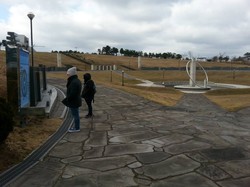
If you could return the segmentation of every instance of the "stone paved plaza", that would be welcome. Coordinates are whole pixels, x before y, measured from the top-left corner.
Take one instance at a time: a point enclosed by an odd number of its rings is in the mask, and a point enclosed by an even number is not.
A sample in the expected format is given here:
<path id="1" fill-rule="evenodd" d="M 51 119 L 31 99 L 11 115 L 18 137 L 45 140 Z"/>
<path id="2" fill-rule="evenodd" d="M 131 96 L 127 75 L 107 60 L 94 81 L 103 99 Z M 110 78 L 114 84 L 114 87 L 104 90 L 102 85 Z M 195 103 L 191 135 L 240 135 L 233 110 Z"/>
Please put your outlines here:
<path id="1" fill-rule="evenodd" d="M 233 113 L 227 112 L 212 103 L 201 94 L 186 94 L 175 107 L 167 107 L 121 91 L 98 86 L 94 106 L 94 119 L 85 119 L 86 111 L 86 104 L 81 109 L 81 131 L 77 133 L 67 133 L 41 161 L 12 182 L 9 187 L 36 187 L 40 186 L 53 187 L 126 187 L 234 187 L 250 187 L 250 109 L 246 109 Z"/>

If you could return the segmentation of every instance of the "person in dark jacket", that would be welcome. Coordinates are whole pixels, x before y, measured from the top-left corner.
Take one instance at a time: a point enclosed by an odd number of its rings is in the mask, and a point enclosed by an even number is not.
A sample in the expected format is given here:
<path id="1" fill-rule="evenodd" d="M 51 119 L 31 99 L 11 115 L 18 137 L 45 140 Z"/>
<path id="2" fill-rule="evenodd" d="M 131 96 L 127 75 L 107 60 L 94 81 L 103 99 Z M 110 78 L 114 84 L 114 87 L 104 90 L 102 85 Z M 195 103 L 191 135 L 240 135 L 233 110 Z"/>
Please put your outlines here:
<path id="1" fill-rule="evenodd" d="M 69 107 L 69 108 L 74 119 L 74 127 L 72 127 L 67 131 L 72 132 L 79 132 L 80 130 L 80 125 L 79 108 L 82 104 L 81 96 L 82 84 L 80 80 L 78 79 L 76 67 L 72 67 L 67 70 L 67 77 L 68 75 L 67 83 L 66 88 L 67 86 L 66 98 L 62 101 L 65 106 Z"/>
<path id="2" fill-rule="evenodd" d="M 92 100 L 94 103 L 94 97 L 96 90 L 94 81 L 91 78 L 91 74 L 87 73 L 83 75 L 84 81 L 83 89 L 81 97 L 84 98 L 86 103 L 88 107 L 88 113 L 85 117 L 85 118 L 89 118 L 93 117 L 92 106 Z"/>

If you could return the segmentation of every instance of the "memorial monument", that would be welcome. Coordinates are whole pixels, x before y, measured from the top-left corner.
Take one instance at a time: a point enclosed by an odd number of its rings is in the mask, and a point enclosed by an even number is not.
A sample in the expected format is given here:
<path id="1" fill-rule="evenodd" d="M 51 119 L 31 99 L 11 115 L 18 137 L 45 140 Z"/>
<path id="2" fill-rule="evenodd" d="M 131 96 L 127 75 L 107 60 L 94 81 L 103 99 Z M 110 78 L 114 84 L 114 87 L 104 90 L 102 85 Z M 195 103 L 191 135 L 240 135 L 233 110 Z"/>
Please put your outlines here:
<path id="1" fill-rule="evenodd" d="M 190 55 L 191 56 L 191 60 L 187 62 L 186 67 L 186 71 L 189 77 L 189 84 L 187 85 L 177 85 L 173 87 L 177 89 L 192 90 L 208 90 L 212 88 L 208 86 L 208 76 L 205 70 L 199 62 L 198 62 Z M 205 77 L 204 81 L 203 79 L 203 84 L 199 83 L 196 80 L 196 76 L 197 64 L 198 64 L 204 73 Z"/>

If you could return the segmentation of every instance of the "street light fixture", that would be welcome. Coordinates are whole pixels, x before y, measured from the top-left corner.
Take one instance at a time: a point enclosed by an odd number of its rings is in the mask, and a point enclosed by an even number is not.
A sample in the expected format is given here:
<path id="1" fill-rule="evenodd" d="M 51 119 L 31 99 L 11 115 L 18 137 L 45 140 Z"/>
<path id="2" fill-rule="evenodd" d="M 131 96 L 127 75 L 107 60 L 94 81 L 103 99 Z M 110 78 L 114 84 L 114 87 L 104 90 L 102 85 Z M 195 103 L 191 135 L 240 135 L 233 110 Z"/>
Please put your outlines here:
<path id="1" fill-rule="evenodd" d="M 31 57 L 32 67 L 34 67 L 34 63 L 33 52 L 33 34 L 32 21 L 35 16 L 32 12 L 28 13 L 27 15 L 30 20 L 30 24 L 31 34 Z"/>

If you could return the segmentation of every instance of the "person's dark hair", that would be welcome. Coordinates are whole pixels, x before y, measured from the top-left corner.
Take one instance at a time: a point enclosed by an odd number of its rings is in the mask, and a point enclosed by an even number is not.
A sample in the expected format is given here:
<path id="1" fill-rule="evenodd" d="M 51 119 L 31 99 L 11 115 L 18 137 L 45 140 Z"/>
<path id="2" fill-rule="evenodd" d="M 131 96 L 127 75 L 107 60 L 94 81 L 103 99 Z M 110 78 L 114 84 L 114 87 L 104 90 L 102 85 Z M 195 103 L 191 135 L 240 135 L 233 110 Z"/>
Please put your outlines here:
<path id="1" fill-rule="evenodd" d="M 85 73 L 83 76 L 85 82 L 91 79 L 91 74 L 89 73 Z"/>

